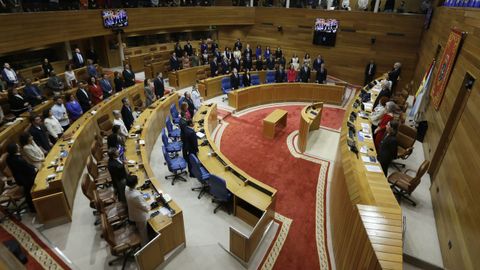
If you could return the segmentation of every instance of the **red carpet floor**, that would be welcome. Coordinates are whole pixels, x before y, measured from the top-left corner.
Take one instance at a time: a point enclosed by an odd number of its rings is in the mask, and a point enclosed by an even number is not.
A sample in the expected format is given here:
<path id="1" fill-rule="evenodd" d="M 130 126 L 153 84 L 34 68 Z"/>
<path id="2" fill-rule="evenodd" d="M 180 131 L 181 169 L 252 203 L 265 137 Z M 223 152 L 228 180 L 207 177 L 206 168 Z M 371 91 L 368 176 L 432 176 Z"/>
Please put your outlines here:
<path id="1" fill-rule="evenodd" d="M 28 269 L 38 270 L 43 269 L 70 269 L 52 250 L 49 246 L 45 243 L 30 229 L 20 222 L 14 219 L 7 220 L 4 220 L 2 224 L 0 224 L 0 245 L 5 241 L 16 239 L 22 248 L 23 253 L 27 255 L 28 261 L 24 266 Z"/>
<path id="2" fill-rule="evenodd" d="M 294 158 L 290 153 L 285 140 L 289 134 L 299 128 L 300 113 L 303 106 L 281 106 L 280 108 L 288 111 L 287 126 L 282 130 L 277 130 L 277 134 L 274 140 L 265 139 L 262 135 L 262 120 L 276 108 L 267 108 L 252 112 L 238 118 L 232 117 L 224 118 L 229 124 L 226 128 L 221 139 L 221 150 L 232 162 L 253 177 L 278 189 L 275 211 L 293 220 L 287 239 L 275 264 L 274 269 L 319 269 L 319 263 L 315 233 L 316 191 L 320 165 L 303 159 Z M 336 130 L 340 128 L 344 110 L 329 108 L 324 109 L 321 125 Z"/>

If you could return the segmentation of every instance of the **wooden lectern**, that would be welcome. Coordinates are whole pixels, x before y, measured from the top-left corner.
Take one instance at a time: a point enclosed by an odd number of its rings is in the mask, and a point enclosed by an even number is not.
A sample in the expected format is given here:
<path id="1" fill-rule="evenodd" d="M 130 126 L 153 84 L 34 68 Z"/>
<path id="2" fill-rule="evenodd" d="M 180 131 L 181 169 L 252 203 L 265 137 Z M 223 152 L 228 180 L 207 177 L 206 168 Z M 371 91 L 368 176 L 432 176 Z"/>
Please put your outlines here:
<path id="1" fill-rule="evenodd" d="M 319 102 L 308 106 L 302 109 L 300 122 L 300 126 L 298 142 L 299 149 L 302 153 L 306 151 L 307 143 L 308 139 L 308 135 L 311 130 L 315 130 L 319 129 L 320 125 L 321 117 L 323 106 L 323 102 Z"/>

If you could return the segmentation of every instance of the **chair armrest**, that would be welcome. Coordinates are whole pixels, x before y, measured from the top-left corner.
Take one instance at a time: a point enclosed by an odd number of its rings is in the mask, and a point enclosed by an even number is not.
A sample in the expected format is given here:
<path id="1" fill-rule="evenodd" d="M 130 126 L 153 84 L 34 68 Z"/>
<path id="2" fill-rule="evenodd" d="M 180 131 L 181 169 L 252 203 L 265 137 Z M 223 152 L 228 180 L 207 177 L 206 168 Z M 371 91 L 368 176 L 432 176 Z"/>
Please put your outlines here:
<path id="1" fill-rule="evenodd" d="M 131 245 L 127 243 L 122 243 L 118 245 L 117 245 L 113 247 L 112 247 L 115 252 L 119 253 L 123 253 L 132 247 L 131 246 Z"/>

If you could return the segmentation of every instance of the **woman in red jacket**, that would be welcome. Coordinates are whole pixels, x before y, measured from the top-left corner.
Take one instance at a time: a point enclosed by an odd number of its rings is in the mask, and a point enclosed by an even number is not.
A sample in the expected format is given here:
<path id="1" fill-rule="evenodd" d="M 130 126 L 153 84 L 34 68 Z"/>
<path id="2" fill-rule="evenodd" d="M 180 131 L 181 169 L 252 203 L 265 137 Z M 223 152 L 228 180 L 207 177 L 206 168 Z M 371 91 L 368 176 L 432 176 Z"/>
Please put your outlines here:
<path id="1" fill-rule="evenodd" d="M 89 81 L 89 91 L 91 95 L 92 103 L 95 105 L 99 103 L 103 100 L 103 92 L 101 88 L 98 84 L 95 77 L 91 77 Z"/>
<path id="2" fill-rule="evenodd" d="M 386 132 L 386 127 L 389 122 L 394 119 L 394 113 L 397 109 L 397 105 L 394 102 L 390 101 L 386 103 L 386 112 L 383 116 L 380 122 L 374 132 L 374 142 L 376 150 L 378 151 L 379 149 L 380 144 L 384 137 Z"/>
<path id="3" fill-rule="evenodd" d="M 297 77 L 297 71 L 295 69 L 293 63 L 292 65 L 291 63 L 290 68 L 287 73 L 287 81 L 290 82 L 295 82 Z"/>

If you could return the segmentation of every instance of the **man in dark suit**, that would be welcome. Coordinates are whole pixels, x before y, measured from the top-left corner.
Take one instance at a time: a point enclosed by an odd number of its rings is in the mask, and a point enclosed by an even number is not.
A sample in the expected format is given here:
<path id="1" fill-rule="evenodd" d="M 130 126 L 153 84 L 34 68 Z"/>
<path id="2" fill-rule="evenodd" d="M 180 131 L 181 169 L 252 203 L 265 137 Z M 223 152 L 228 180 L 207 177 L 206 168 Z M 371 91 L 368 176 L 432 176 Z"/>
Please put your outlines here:
<path id="1" fill-rule="evenodd" d="M 176 71 L 180 69 L 180 63 L 175 52 L 173 52 L 169 62 L 170 66 L 170 70 L 172 71 Z"/>
<path id="2" fill-rule="evenodd" d="M 34 183 L 37 172 L 36 168 L 25 160 L 19 152 L 19 149 L 17 145 L 12 143 L 7 146 L 8 155 L 6 159 L 6 163 L 10 170 L 17 185 L 22 186 L 23 188 L 25 199 L 30 211 L 32 212 L 36 212 L 32 199 L 30 191 Z"/>
<path id="3" fill-rule="evenodd" d="M 379 150 L 377 158 L 380 163 L 385 176 L 387 177 L 388 173 L 388 169 L 392 161 L 397 158 L 397 149 L 398 145 L 396 136 L 398 129 L 399 124 L 397 120 L 393 120 L 387 123 L 386 130 L 387 132 L 380 144 Z"/>
<path id="4" fill-rule="evenodd" d="M 83 81 L 79 83 L 79 85 L 78 89 L 76 93 L 76 97 L 81 107 L 83 112 L 88 112 L 86 111 L 90 110 L 92 102 L 91 103 L 90 95 L 89 91 L 85 88 L 86 86 L 85 81 L 84 83 Z"/>
<path id="5" fill-rule="evenodd" d="M 158 99 L 164 96 L 165 90 L 164 80 L 161 72 L 159 72 L 153 82 L 154 84 L 155 93 Z"/>
<path id="6" fill-rule="evenodd" d="M 82 53 L 81 53 L 79 48 L 76 48 L 72 55 L 73 59 L 73 63 L 75 68 L 80 68 L 84 66 L 86 61 L 86 60 Z"/>
<path id="7" fill-rule="evenodd" d="M 392 92 L 390 88 L 390 85 L 389 81 L 383 80 L 382 79 L 381 84 L 382 89 L 379 93 L 373 105 L 373 108 L 375 108 L 378 104 L 379 103 L 381 98 L 384 97 L 390 98 L 392 96 Z"/>
<path id="8" fill-rule="evenodd" d="M 251 77 L 249 69 L 245 69 L 245 71 L 242 77 L 243 82 L 243 86 L 246 87 L 247 87 L 251 86 Z"/>
<path id="9" fill-rule="evenodd" d="M 300 77 L 300 82 L 308 83 L 309 81 L 311 72 L 309 67 L 307 66 L 309 65 L 304 64 L 302 68 L 300 70 L 299 79 Z"/>
<path id="10" fill-rule="evenodd" d="M 253 61 L 252 60 L 251 55 L 250 53 L 246 53 L 243 61 L 243 70 L 251 70 L 253 65 Z"/>
<path id="11" fill-rule="evenodd" d="M 277 58 L 277 63 L 280 67 L 280 65 L 284 67 L 285 67 L 286 63 L 286 60 L 284 56 L 282 55 L 281 57 Z"/>
<path id="12" fill-rule="evenodd" d="M 109 97 L 113 94 L 113 89 L 112 85 L 109 80 L 107 74 L 102 74 L 102 78 L 99 83 L 103 93 L 103 98 L 105 99 Z"/>
<path id="13" fill-rule="evenodd" d="M 41 103 L 45 98 L 46 97 L 42 96 L 41 91 L 38 87 L 37 85 L 32 84 L 31 79 L 27 78 L 25 82 L 26 82 L 26 84 L 24 90 L 24 95 L 27 101 L 33 106 L 35 106 Z"/>
<path id="14" fill-rule="evenodd" d="M 128 174 L 123 163 L 119 157 L 119 152 L 117 148 L 110 148 L 108 151 L 109 160 L 108 161 L 108 171 L 109 171 L 114 189 L 118 196 L 118 200 L 122 202 L 126 202 L 125 195 L 125 184 L 126 178 Z"/>
<path id="15" fill-rule="evenodd" d="M 122 99 L 122 101 L 123 105 L 121 111 L 123 121 L 128 131 L 129 130 L 130 130 L 133 124 L 134 120 L 133 114 L 132 113 L 132 109 L 129 103 L 129 101 L 127 97 L 126 97 Z"/>
<path id="16" fill-rule="evenodd" d="M 325 84 L 327 80 L 327 69 L 324 67 L 325 65 L 326 64 L 322 63 L 319 69 L 316 74 L 316 82 L 320 84 Z"/>
<path id="17" fill-rule="evenodd" d="M 210 48 L 210 51 L 213 52 L 217 49 L 219 48 L 218 43 L 214 40 L 212 40 Z"/>
<path id="18" fill-rule="evenodd" d="M 267 70 L 275 70 L 275 60 L 271 54 L 266 60 L 266 64 Z"/>
<path id="19" fill-rule="evenodd" d="M 175 51 L 176 56 L 180 57 L 183 56 L 183 51 L 180 44 L 178 43 L 180 42 L 176 42 L 175 46 L 174 47 L 174 53 Z"/>
<path id="20" fill-rule="evenodd" d="M 318 72 L 318 70 L 319 70 L 322 63 L 324 63 L 324 61 L 321 56 L 322 55 L 318 55 L 314 62 L 313 63 L 313 70 L 314 70 Z"/>
<path id="21" fill-rule="evenodd" d="M 217 60 L 217 64 L 222 61 L 222 55 L 217 47 L 213 53 L 213 58 Z"/>
<path id="22" fill-rule="evenodd" d="M 228 60 L 225 56 L 221 64 L 222 72 L 223 75 L 231 73 L 230 72 L 230 66 L 228 62 Z"/>
<path id="23" fill-rule="evenodd" d="M 391 89 L 394 94 L 395 92 L 395 91 L 398 79 L 401 73 L 401 63 L 397 62 L 396 62 L 393 67 L 393 69 L 389 72 L 388 73 L 388 80 L 392 82 L 392 86 Z"/>
<path id="24" fill-rule="evenodd" d="M 215 77 L 215 76 L 219 75 L 217 60 L 218 59 L 214 57 L 210 63 L 210 65 L 211 77 Z"/>
<path id="25" fill-rule="evenodd" d="M 245 49 L 244 51 L 244 55 L 250 54 L 249 55 L 251 56 L 253 52 L 251 48 L 250 49 L 250 44 L 247 44 Z"/>
<path id="26" fill-rule="evenodd" d="M 234 68 L 232 73 L 230 77 L 230 85 L 233 90 L 239 89 L 240 85 L 240 77 L 238 73 L 236 68 Z"/>
<path id="27" fill-rule="evenodd" d="M 44 153 L 48 153 L 53 145 L 50 140 L 48 134 L 46 127 L 42 124 L 42 120 L 40 116 L 36 115 L 35 115 L 31 117 L 31 126 L 29 130 L 29 132 L 32 136 L 36 144 L 42 149 Z"/>
<path id="28" fill-rule="evenodd" d="M 188 56 L 192 56 L 193 54 L 193 49 L 192 45 L 191 45 L 189 40 L 187 40 L 187 42 L 184 46 L 184 52 L 188 52 L 187 53 Z"/>
<path id="29" fill-rule="evenodd" d="M 193 125 L 194 127 L 192 120 L 190 120 L 190 119 L 186 121 L 186 126 L 183 127 L 183 151 L 183 156 L 187 161 L 188 159 L 189 154 L 195 154 L 195 156 L 198 152 L 198 141 L 195 130 L 194 131 Z M 194 177 L 192 173 L 190 162 L 187 162 L 188 166 L 188 170 L 190 175 L 190 177 Z"/>
<path id="30" fill-rule="evenodd" d="M 366 85 L 372 81 L 374 80 L 376 72 L 376 65 L 373 59 L 366 65 L 365 72 L 365 76 L 364 85 Z"/>
<path id="31" fill-rule="evenodd" d="M 241 41 L 240 43 L 240 39 L 237 39 L 237 40 L 234 45 L 233 48 L 235 48 L 235 47 L 239 49 L 241 51 L 243 47 Z"/>
<path id="32" fill-rule="evenodd" d="M 278 69 L 276 70 L 275 75 L 275 82 L 277 83 L 281 83 L 286 82 L 287 78 L 286 73 L 284 70 L 283 66 L 280 65 Z"/>

